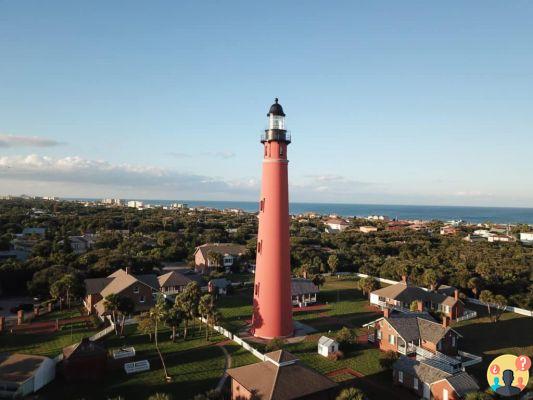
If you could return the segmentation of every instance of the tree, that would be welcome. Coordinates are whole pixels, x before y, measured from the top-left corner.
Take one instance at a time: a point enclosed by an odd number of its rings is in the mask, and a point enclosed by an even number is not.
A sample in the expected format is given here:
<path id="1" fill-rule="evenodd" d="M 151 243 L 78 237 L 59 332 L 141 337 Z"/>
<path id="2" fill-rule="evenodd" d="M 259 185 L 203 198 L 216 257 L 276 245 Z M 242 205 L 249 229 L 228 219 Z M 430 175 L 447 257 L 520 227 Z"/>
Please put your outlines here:
<path id="1" fill-rule="evenodd" d="M 312 283 L 313 281 L 313 284 L 320 288 L 325 283 L 325 279 L 323 275 L 319 274 L 316 274 L 313 278 Z"/>
<path id="2" fill-rule="evenodd" d="M 154 331 L 154 327 L 155 325 L 154 321 L 148 312 L 147 312 L 140 314 L 137 318 L 138 323 L 137 328 L 141 333 L 146 334 L 149 336 L 149 340 L 152 341 L 152 336 Z"/>
<path id="3" fill-rule="evenodd" d="M 492 319 L 492 316 L 490 304 L 493 300 L 493 295 L 491 291 L 489 290 L 482 290 L 478 299 L 482 302 L 486 304 L 488 313 L 490 318 Z"/>
<path id="4" fill-rule="evenodd" d="M 154 322 L 154 336 L 155 346 L 163 367 L 166 382 L 171 380 L 167 372 L 166 365 L 164 361 L 163 357 L 160 351 L 158 341 L 158 324 L 164 321 L 166 310 L 165 312 L 166 305 L 166 301 L 163 296 L 159 295 L 156 302 L 155 306 L 150 309 L 149 313 Z"/>
<path id="5" fill-rule="evenodd" d="M 333 254 L 329 256 L 327 262 L 329 268 L 332 274 L 334 274 L 337 272 L 339 265 L 339 259 L 337 255 L 335 254 Z"/>
<path id="6" fill-rule="evenodd" d="M 148 397 L 148 400 L 172 400 L 172 396 L 166 393 L 156 393 Z"/>
<path id="7" fill-rule="evenodd" d="M 390 350 L 386 352 L 380 357 L 379 362 L 382 367 L 386 369 L 391 369 L 393 365 L 397 360 L 399 358 L 398 354 L 394 351 Z"/>
<path id="8" fill-rule="evenodd" d="M 469 279 L 467 283 L 467 287 L 471 290 L 474 295 L 475 298 L 478 298 L 479 294 L 479 292 L 482 288 L 483 286 L 483 282 L 481 278 L 479 277 L 473 277 Z"/>
<path id="9" fill-rule="evenodd" d="M 471 393 L 467 393 L 465 397 L 465 400 L 489 400 L 493 399 L 493 397 L 487 393 L 483 392 L 469 392 Z"/>
<path id="10" fill-rule="evenodd" d="M 501 317 L 507 306 L 507 299 L 502 295 L 497 294 L 493 298 L 493 304 L 496 306 L 497 312 L 494 317 L 494 322 L 498 322 Z"/>
<path id="11" fill-rule="evenodd" d="M 217 267 L 217 268 L 222 266 L 223 262 L 223 258 L 222 254 L 213 251 L 209 251 L 207 255 L 208 263 L 209 266 Z"/>
<path id="12" fill-rule="evenodd" d="M 431 269 L 426 269 L 423 274 L 422 279 L 425 285 L 431 288 L 435 288 L 442 277 L 441 273 L 435 270 L 430 268 Z"/>
<path id="13" fill-rule="evenodd" d="M 105 312 L 111 314 L 112 321 L 115 330 L 115 334 L 118 335 L 117 322 L 117 313 L 118 315 L 121 300 L 119 295 L 115 293 L 112 293 L 104 298 L 104 306 Z"/>
<path id="14" fill-rule="evenodd" d="M 370 298 L 370 293 L 378 288 L 378 283 L 373 278 L 369 277 L 366 277 L 359 280 L 358 285 L 363 294 L 367 294 Z"/>
<path id="15" fill-rule="evenodd" d="M 339 344 L 339 347 L 343 350 L 347 349 L 355 342 L 356 338 L 356 337 L 353 331 L 346 327 L 342 327 L 336 334 L 335 339 Z"/>
<path id="16" fill-rule="evenodd" d="M 184 339 L 186 339 L 188 334 L 188 329 L 189 321 L 194 320 L 198 314 L 198 309 L 199 301 L 201 293 L 199 286 L 197 282 L 190 282 L 185 288 L 185 289 L 176 296 L 176 303 L 181 310 L 183 314 L 185 327 L 184 328 Z"/>
<path id="17" fill-rule="evenodd" d="M 418 301 L 415 300 L 410 303 L 410 311 L 414 312 L 418 311 Z"/>
<path id="18" fill-rule="evenodd" d="M 359 389 L 354 387 L 348 387 L 350 388 L 343 389 L 336 398 L 336 400 L 364 400 L 365 396 L 363 392 Z"/>
<path id="19" fill-rule="evenodd" d="M 212 294 L 206 294 L 201 297 L 199 304 L 198 310 L 200 315 L 205 319 L 206 329 L 206 341 L 209 337 L 209 329 L 210 323 L 215 313 L 215 308 Z"/>
<path id="20" fill-rule="evenodd" d="M 169 308 L 167 304 L 167 310 L 165 316 L 165 323 L 171 327 L 172 333 L 171 337 L 173 342 L 175 342 L 176 334 L 178 328 L 182 322 L 184 318 L 183 317 L 183 312 L 179 304 L 175 301 L 173 305 Z"/>
<path id="21" fill-rule="evenodd" d="M 123 336 L 126 317 L 127 316 L 132 314 L 135 308 L 134 302 L 131 298 L 123 296 L 121 296 L 120 295 L 117 309 L 118 313 L 122 316 L 121 327 L 120 334 Z"/>

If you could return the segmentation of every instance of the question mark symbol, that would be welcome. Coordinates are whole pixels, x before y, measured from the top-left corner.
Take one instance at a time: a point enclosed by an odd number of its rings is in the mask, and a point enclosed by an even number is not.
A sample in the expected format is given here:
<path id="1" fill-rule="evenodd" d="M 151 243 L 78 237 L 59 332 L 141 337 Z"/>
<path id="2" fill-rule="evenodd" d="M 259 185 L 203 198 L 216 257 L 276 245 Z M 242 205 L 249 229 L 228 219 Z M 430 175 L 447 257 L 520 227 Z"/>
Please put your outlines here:
<path id="1" fill-rule="evenodd" d="M 531 366 L 531 360 L 528 356 L 524 355 L 520 355 L 516 360 L 515 365 L 518 371 L 525 371 L 529 369 Z"/>
<path id="2" fill-rule="evenodd" d="M 497 375 L 499 373 L 500 369 L 498 365 L 496 364 L 494 364 L 490 369 L 492 374 L 495 375 Z"/>

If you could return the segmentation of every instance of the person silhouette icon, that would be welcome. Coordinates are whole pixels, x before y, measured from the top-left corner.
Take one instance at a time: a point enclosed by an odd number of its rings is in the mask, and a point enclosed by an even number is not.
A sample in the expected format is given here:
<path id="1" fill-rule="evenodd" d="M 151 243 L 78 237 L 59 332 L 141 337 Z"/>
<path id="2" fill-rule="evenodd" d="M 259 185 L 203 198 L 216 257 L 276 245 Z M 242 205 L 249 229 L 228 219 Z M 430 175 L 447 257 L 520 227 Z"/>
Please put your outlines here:
<path id="1" fill-rule="evenodd" d="M 499 377 L 495 376 L 494 378 L 494 382 L 491 386 L 492 390 L 496 392 L 497 389 L 501 386 L 499 382 Z"/>
<path id="2" fill-rule="evenodd" d="M 519 377 L 518 376 L 517 381 L 516 387 L 517 387 L 522 391 L 525 387 L 524 383 L 523 382 L 523 377 Z"/>
<path id="3" fill-rule="evenodd" d="M 511 386 L 514 379 L 514 373 L 511 369 L 507 369 L 503 371 L 502 378 L 505 385 L 497 388 L 496 393 L 503 396 L 508 397 L 513 396 L 520 393 L 521 389 L 517 387 Z"/>

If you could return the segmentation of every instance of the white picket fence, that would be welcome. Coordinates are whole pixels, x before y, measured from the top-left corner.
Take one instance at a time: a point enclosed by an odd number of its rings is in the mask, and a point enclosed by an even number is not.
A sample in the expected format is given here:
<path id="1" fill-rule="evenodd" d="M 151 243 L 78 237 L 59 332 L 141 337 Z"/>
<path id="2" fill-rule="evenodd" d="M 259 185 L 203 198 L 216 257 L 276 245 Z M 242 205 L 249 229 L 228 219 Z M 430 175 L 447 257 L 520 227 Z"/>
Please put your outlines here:
<path id="1" fill-rule="evenodd" d="M 113 324 L 109 325 L 111 326 L 106 327 L 106 328 L 90 337 L 89 338 L 90 341 L 95 341 L 100 339 L 112 332 L 113 332 L 115 328 Z"/>
<path id="2" fill-rule="evenodd" d="M 506 306 L 504 311 L 512 312 L 518 314 L 533 317 L 533 311 L 511 306 Z M 371 276 L 366 274 L 355 273 L 355 275 L 360 278 L 367 278 L 369 277 L 379 282 L 389 284 L 395 284 L 400 282 L 392 280 L 383 278 Z M 486 304 L 477 299 L 468 297 L 466 299 L 467 302 L 483 306 L 486 306 Z M 492 305 L 493 307 L 497 307 L 496 305 Z M 474 317 L 470 317 L 469 319 Z"/>
<path id="3" fill-rule="evenodd" d="M 250 352 L 256 357 L 262 361 L 265 361 L 266 359 L 265 355 L 246 342 L 236 335 L 221 326 L 216 325 L 212 327 L 213 329 L 239 345 L 245 349 Z M 202 322 L 206 324 L 206 319 L 202 317 L 197 318 Z"/>

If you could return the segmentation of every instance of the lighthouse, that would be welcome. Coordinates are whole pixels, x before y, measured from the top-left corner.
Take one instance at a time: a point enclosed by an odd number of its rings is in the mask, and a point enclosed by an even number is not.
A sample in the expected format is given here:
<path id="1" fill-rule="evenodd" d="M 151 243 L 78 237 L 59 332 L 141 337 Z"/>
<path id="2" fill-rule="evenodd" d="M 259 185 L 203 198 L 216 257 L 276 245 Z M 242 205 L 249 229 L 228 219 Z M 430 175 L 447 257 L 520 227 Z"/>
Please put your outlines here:
<path id="1" fill-rule="evenodd" d="M 293 334 L 290 257 L 289 225 L 288 182 L 288 169 L 287 148 L 291 140 L 285 125 L 285 114 L 282 107 L 276 98 L 267 115 L 268 119 L 268 127 L 260 138 L 263 146 L 262 179 L 261 195 L 259 205 L 259 227 L 257 241 L 257 249 L 252 321 L 252 332 L 254 336 L 266 339 L 278 337 L 288 337 Z"/>

